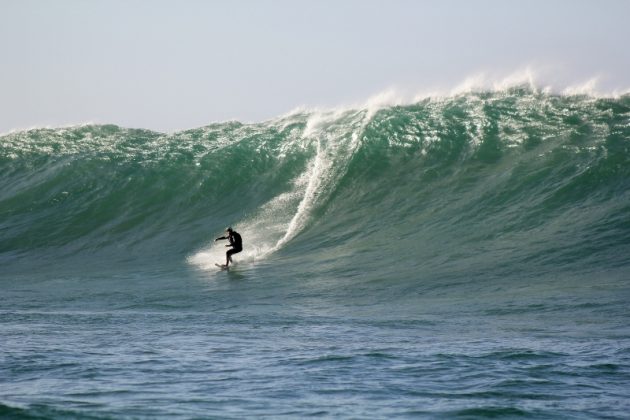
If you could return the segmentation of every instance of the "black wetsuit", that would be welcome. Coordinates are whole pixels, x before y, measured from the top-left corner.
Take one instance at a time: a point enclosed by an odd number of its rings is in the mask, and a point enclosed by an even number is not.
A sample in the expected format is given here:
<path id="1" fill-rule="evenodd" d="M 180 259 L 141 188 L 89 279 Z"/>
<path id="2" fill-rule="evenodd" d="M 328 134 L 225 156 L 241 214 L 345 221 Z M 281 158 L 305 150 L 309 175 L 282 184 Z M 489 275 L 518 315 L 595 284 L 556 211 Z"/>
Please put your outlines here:
<path id="1" fill-rule="evenodd" d="M 227 260 L 231 261 L 231 256 L 242 251 L 242 239 L 240 234 L 235 231 L 230 231 L 227 237 L 222 237 L 215 239 L 217 240 L 228 239 L 232 248 L 226 252 Z"/>

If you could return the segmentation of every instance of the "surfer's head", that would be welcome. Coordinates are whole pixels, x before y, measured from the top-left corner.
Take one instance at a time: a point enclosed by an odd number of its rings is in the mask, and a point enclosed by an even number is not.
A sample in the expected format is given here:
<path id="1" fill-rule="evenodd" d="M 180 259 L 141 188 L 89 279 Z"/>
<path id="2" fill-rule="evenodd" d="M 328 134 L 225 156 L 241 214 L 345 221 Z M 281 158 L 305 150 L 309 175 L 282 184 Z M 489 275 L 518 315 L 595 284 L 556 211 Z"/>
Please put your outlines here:
<path id="1" fill-rule="evenodd" d="M 226 227 L 226 232 L 232 233 L 233 231 L 234 230 L 230 227 L 228 227 L 227 229 Z"/>

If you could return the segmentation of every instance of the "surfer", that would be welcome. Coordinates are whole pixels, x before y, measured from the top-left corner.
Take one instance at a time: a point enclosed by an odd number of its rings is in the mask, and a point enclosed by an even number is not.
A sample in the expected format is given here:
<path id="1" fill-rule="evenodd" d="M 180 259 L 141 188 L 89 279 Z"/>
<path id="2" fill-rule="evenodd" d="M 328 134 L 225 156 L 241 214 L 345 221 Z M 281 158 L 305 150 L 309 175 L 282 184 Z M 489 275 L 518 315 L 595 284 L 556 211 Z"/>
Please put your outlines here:
<path id="1" fill-rule="evenodd" d="M 225 246 L 233 248 L 226 252 L 226 263 L 223 267 L 227 268 L 232 260 L 231 256 L 242 251 L 242 240 L 241 235 L 230 227 L 226 229 L 227 236 L 220 237 L 215 239 L 215 241 L 228 239 L 230 244 Z"/>

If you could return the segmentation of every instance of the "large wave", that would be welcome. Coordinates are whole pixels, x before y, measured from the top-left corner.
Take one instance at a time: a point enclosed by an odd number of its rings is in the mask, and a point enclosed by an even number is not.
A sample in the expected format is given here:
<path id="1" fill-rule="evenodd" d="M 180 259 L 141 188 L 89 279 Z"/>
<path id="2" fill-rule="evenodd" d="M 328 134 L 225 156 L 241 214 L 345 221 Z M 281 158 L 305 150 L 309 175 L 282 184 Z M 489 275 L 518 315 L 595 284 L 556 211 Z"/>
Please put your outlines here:
<path id="1" fill-rule="evenodd" d="M 169 134 L 105 125 L 91 125 L 52 129 L 36 129 L 0 136 L 0 262 L 5 265 L 40 262 L 44 264 L 78 258 L 99 261 L 125 261 L 186 260 L 202 268 L 222 260 L 223 250 L 211 242 L 229 224 L 244 235 L 245 249 L 239 261 L 254 261 L 272 258 L 333 260 L 355 255 L 355 266 L 364 270 L 397 263 L 398 271 L 433 270 L 500 273 L 535 266 L 608 267 L 625 266 L 630 246 L 630 96 L 599 98 L 586 95 L 559 95 L 519 86 L 491 91 L 479 91 L 424 98 L 412 104 L 322 111 L 301 111 L 260 124 L 230 122 Z"/>

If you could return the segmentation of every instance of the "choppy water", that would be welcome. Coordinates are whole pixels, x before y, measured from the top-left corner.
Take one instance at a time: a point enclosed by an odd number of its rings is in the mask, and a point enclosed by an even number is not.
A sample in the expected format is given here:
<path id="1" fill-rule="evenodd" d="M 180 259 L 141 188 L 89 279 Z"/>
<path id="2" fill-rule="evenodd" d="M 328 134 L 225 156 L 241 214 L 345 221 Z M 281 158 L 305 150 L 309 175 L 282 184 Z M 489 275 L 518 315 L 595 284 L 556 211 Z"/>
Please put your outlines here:
<path id="1" fill-rule="evenodd" d="M 259 124 L 223 123 L 169 135 L 108 125 L 32 130 L 0 136 L 0 416 L 10 418 L 108 418 L 377 417 L 438 417 L 625 418 L 630 408 L 630 99 L 551 95 L 523 87 L 429 99 L 407 106 L 297 113 Z M 211 241 L 229 224 L 243 235 L 245 249 L 230 272 L 216 270 L 226 248 Z"/>

